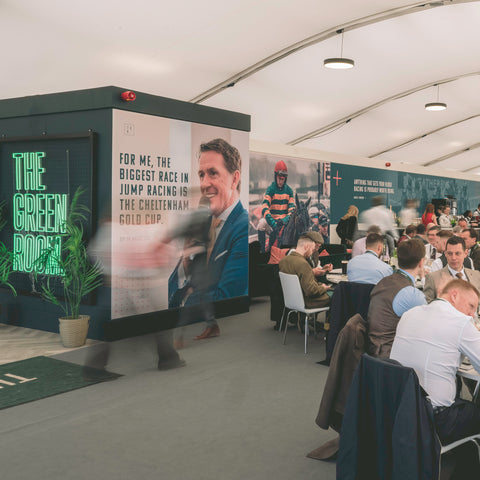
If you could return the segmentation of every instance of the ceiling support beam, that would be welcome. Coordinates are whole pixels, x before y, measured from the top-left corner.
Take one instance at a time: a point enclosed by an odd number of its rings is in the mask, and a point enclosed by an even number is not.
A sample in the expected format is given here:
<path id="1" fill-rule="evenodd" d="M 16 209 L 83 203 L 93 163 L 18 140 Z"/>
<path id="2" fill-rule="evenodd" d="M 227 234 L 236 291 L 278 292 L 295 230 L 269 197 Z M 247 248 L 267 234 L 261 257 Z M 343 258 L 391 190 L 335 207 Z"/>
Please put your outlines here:
<path id="1" fill-rule="evenodd" d="M 456 76 L 431 82 L 394 95 L 381 100 L 362 109 L 347 116 L 295 139 L 287 143 L 289 145 L 296 145 L 300 143 L 322 135 L 362 115 L 389 102 L 402 98 L 433 86 L 453 82 L 457 80 L 471 76 L 480 75 L 480 71 L 476 71 Z"/>
<path id="2" fill-rule="evenodd" d="M 399 149 L 426 137 L 430 135 L 438 132 L 467 121 L 480 117 L 480 113 L 475 115 L 471 116 L 443 126 L 433 130 L 427 132 L 412 138 L 406 141 L 384 150 L 368 156 L 368 158 L 374 158 L 397 149 Z"/>
<path id="3" fill-rule="evenodd" d="M 269 66 L 303 49 L 317 44 L 343 32 L 347 32 L 389 19 L 423 11 L 433 8 L 455 4 L 471 3 L 479 0 L 438 0 L 440 1 L 420 2 L 416 2 L 409 5 L 387 10 L 374 14 L 356 19 L 329 29 L 309 37 L 293 44 L 267 57 L 239 72 L 190 100 L 193 103 L 200 103 L 245 79 Z"/>
<path id="4" fill-rule="evenodd" d="M 474 150 L 480 147 L 480 143 L 476 143 L 467 147 L 448 154 L 438 158 L 422 164 L 422 166 L 430 166 L 438 163 L 453 157 L 469 151 Z M 478 166 L 477 166 L 470 169 L 464 170 L 461 172 L 467 172 L 476 168 L 478 168 Z"/>

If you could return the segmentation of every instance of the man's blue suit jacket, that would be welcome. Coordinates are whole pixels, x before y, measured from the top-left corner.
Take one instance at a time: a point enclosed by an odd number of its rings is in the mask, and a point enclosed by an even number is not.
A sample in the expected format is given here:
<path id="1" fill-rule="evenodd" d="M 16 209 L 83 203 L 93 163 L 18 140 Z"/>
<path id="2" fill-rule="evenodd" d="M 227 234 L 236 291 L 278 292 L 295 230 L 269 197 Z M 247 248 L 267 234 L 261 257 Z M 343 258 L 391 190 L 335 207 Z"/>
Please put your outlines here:
<path id="1" fill-rule="evenodd" d="M 194 292 L 187 299 L 184 305 L 191 305 L 208 301 L 214 301 L 248 295 L 248 214 L 239 201 L 222 227 L 211 253 L 207 267 L 209 281 L 206 290 Z M 170 276 L 168 287 L 169 308 L 179 307 L 179 302 L 175 299 L 178 288 L 178 265 Z"/>

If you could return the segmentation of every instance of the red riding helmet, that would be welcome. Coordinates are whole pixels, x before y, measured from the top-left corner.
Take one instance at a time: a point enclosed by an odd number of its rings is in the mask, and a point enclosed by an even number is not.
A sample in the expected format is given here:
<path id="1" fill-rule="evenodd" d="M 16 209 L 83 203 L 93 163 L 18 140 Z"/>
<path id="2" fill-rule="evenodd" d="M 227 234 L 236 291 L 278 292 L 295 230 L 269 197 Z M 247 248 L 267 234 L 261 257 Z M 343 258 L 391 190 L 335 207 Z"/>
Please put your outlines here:
<path id="1" fill-rule="evenodd" d="M 274 174 L 280 174 L 286 176 L 287 176 L 288 172 L 287 166 L 286 165 L 284 161 L 278 161 L 275 166 L 274 172 L 276 173 Z"/>

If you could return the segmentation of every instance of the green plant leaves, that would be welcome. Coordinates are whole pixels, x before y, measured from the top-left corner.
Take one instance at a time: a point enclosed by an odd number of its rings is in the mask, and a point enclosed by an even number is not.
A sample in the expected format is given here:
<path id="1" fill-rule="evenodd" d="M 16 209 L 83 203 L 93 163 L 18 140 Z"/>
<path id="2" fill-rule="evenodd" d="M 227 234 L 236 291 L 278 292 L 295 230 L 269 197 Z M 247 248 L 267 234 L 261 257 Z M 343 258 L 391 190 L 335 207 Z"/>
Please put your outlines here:
<path id="1" fill-rule="evenodd" d="M 44 271 L 49 262 L 54 262 L 58 267 L 61 278 L 61 286 L 63 290 L 63 302 L 56 296 L 54 285 L 59 278 L 37 273 L 36 277 L 41 281 L 42 298 L 62 308 L 66 316 L 78 317 L 80 305 L 83 298 L 102 285 L 102 270 L 98 263 L 92 264 L 88 257 L 82 222 L 86 220 L 89 209 L 78 201 L 84 191 L 80 186 L 76 191 L 72 199 L 67 219 L 64 226 L 66 232 L 60 235 L 62 242 L 60 256 L 56 251 L 55 246 L 52 244 L 44 250 L 36 262 L 35 270 L 39 272 Z"/>

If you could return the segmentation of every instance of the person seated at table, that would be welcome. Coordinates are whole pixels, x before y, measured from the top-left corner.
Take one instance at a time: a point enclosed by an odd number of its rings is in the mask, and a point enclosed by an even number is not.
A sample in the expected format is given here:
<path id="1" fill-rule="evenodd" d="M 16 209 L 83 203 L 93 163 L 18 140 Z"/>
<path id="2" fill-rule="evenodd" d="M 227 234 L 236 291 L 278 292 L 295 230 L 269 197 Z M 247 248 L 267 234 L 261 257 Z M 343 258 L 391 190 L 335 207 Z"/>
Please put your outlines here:
<path id="1" fill-rule="evenodd" d="M 467 220 L 464 218 L 460 218 L 457 223 L 457 227 L 458 226 L 462 228 L 462 230 L 469 228 L 469 224 Z"/>
<path id="2" fill-rule="evenodd" d="M 426 245 L 428 244 L 428 241 L 426 235 L 426 227 L 422 224 L 424 223 L 421 223 L 416 226 L 417 230 L 415 235 L 414 238 L 418 238 L 419 239 Z"/>
<path id="3" fill-rule="evenodd" d="M 466 246 L 468 250 L 468 257 L 472 260 L 473 264 L 473 268 L 476 270 L 480 270 L 480 248 L 478 244 L 478 238 L 476 230 L 472 228 L 467 228 L 462 231 L 459 236 L 463 238 L 465 242 Z"/>
<path id="4" fill-rule="evenodd" d="M 480 218 L 480 202 L 477 207 L 473 212 L 472 217 L 472 218 L 476 219 L 473 221 L 477 222 Z"/>
<path id="5" fill-rule="evenodd" d="M 426 276 L 424 290 L 425 296 L 428 302 L 436 299 L 443 285 L 453 278 L 459 278 L 468 281 L 478 289 L 480 288 L 480 272 L 464 267 L 464 262 L 467 255 L 467 251 L 464 238 L 453 236 L 447 240 L 445 253 L 447 265 L 440 270 L 431 273 Z"/>
<path id="6" fill-rule="evenodd" d="M 330 286 L 316 281 L 311 265 L 307 259 L 311 256 L 315 249 L 315 242 L 305 235 L 298 238 L 295 250 L 291 252 L 282 259 L 279 264 L 279 271 L 283 273 L 298 275 L 305 302 L 306 308 L 320 308 L 330 305 L 330 296 L 326 293 L 330 290 Z"/>
<path id="7" fill-rule="evenodd" d="M 423 305 L 427 303 L 423 292 L 415 288 L 416 276 L 423 277 L 425 250 L 423 243 L 417 239 L 403 241 L 397 248 L 398 264 L 399 268 L 393 274 L 382 279 L 373 289 L 370 296 L 370 302 L 367 319 L 368 327 L 368 334 L 367 351 L 370 355 L 381 358 L 388 358 L 395 334 L 397 324 L 403 313 L 418 305 Z"/>
<path id="8" fill-rule="evenodd" d="M 444 287 L 437 301 L 411 309 L 403 314 L 398 324 L 391 351 L 390 358 L 399 362 L 404 366 L 413 368 L 418 376 L 420 384 L 427 393 L 433 406 L 435 427 L 442 444 L 447 444 L 457 440 L 480 432 L 480 408 L 471 402 L 457 398 L 456 375 L 464 356 L 468 357 L 476 371 L 480 373 L 480 334 L 473 321 L 479 303 L 479 291 L 474 285 L 464 280 L 452 279 Z"/>
<path id="9" fill-rule="evenodd" d="M 453 237 L 453 231 L 442 230 L 437 232 L 436 249 L 436 255 L 440 254 L 432 263 L 430 269 L 430 273 L 441 269 L 446 266 L 447 262 L 444 252 L 445 252 L 446 244 L 449 238 Z"/>
<path id="10" fill-rule="evenodd" d="M 426 254 L 426 259 L 432 261 L 441 256 L 441 253 L 438 253 L 436 248 L 437 234 L 442 230 L 436 225 L 432 224 L 426 228 L 426 236 L 429 243 L 425 246 Z"/>
<path id="11" fill-rule="evenodd" d="M 377 233 L 369 233 L 366 238 L 366 252 L 350 260 L 347 265 L 347 272 L 348 280 L 352 282 L 376 284 L 383 278 L 393 273 L 393 268 L 380 260 L 379 256 L 383 250 L 384 236 Z"/>
<path id="12" fill-rule="evenodd" d="M 407 226 L 402 236 L 398 239 L 398 244 L 405 240 L 410 240 L 408 239 L 414 238 L 417 232 L 417 227 L 412 224 Z"/>
<path id="13" fill-rule="evenodd" d="M 381 228 L 377 225 L 370 225 L 367 230 L 366 235 L 356 240 L 353 245 L 351 254 L 352 258 L 356 257 L 356 256 L 364 254 L 366 250 L 366 239 L 369 234 L 373 233 L 382 235 Z"/>
<path id="14" fill-rule="evenodd" d="M 307 259 L 311 266 L 315 277 L 319 277 L 324 275 L 329 272 L 333 269 L 333 264 L 330 263 L 323 266 L 320 265 L 319 258 L 319 249 L 323 246 L 324 240 L 321 234 L 315 231 L 307 231 L 304 235 L 308 238 L 315 242 L 315 250 Z"/>
<path id="15" fill-rule="evenodd" d="M 467 210 L 462 214 L 463 218 L 468 222 L 466 223 L 470 224 L 473 218 L 473 214 L 471 210 Z"/>

